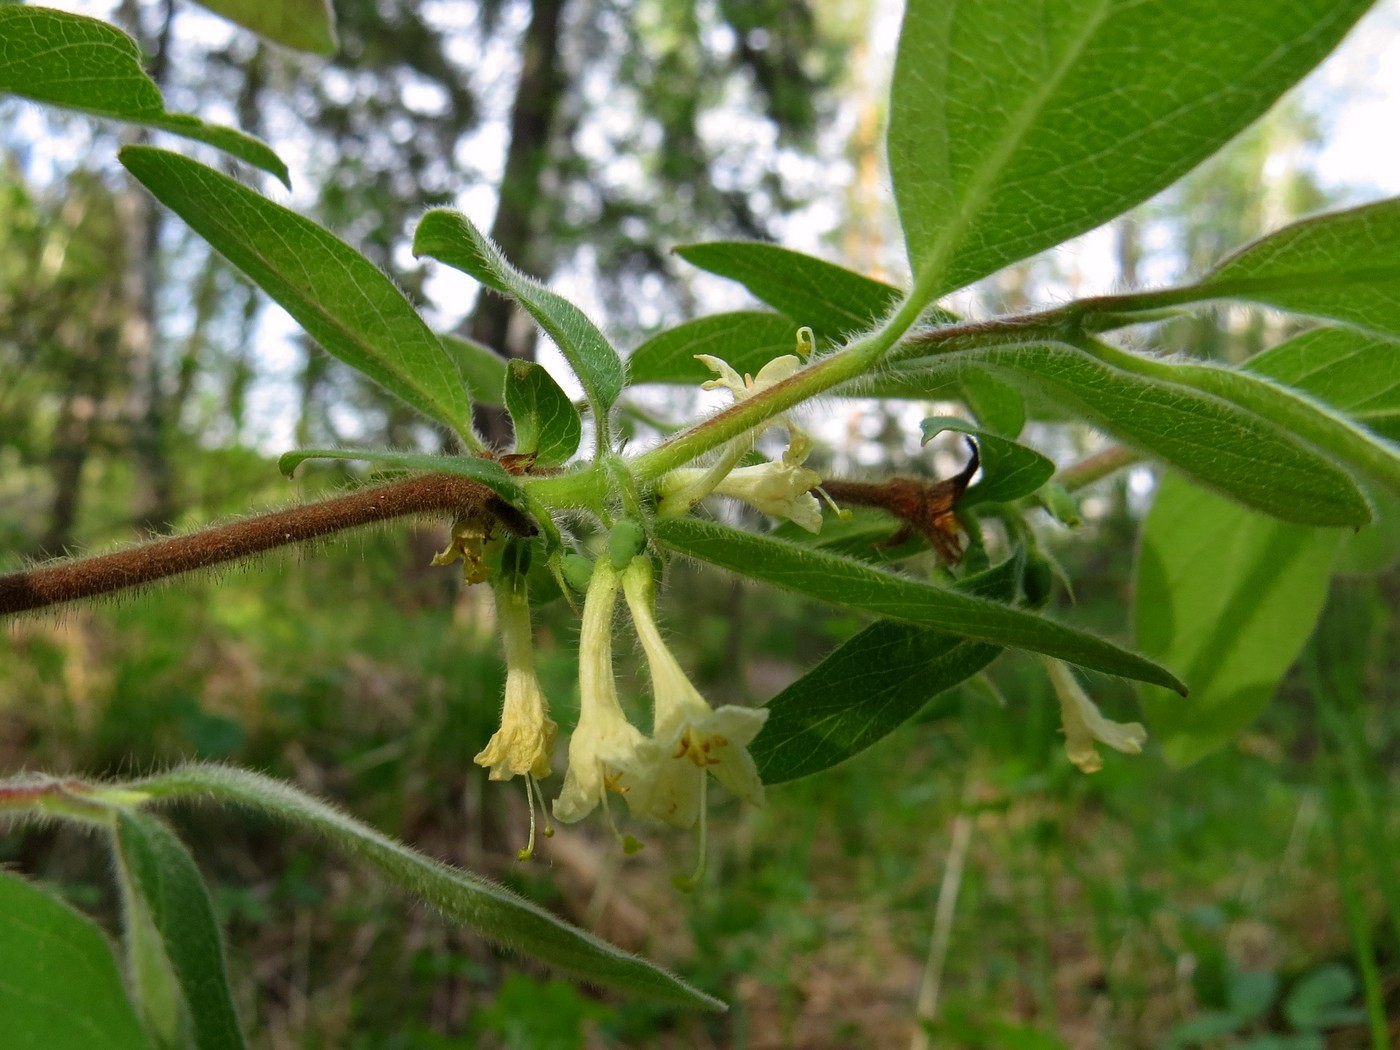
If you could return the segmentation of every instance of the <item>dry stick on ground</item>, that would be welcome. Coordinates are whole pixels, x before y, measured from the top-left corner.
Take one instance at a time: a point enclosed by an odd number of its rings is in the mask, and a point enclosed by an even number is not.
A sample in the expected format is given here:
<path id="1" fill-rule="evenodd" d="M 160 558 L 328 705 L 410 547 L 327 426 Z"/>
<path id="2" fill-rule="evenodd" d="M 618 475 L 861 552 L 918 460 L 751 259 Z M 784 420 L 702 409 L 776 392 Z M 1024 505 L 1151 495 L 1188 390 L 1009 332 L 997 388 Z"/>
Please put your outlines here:
<path id="1" fill-rule="evenodd" d="M 150 584 L 167 578 L 363 526 L 407 516 L 446 511 L 461 517 L 476 517 L 522 537 L 536 534 L 534 523 L 479 482 L 454 474 L 430 473 L 373 486 L 330 499 L 269 513 L 102 555 L 38 566 L 0 577 L 0 615 L 18 613 Z"/>

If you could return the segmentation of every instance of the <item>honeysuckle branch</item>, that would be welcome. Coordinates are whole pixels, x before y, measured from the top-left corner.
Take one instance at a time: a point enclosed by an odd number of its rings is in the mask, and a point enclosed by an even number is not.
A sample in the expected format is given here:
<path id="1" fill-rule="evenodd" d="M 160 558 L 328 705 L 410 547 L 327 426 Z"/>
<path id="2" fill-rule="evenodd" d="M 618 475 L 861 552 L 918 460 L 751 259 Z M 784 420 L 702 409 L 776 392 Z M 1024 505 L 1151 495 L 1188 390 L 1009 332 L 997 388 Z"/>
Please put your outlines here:
<path id="1" fill-rule="evenodd" d="M 941 357 L 962 351 L 997 347 L 1070 343 L 1081 331 L 1079 315 L 1062 308 L 1053 311 L 973 322 L 967 322 L 920 331 L 903 340 L 888 356 L 886 363 L 904 368 L 918 363 L 920 359 Z"/>
<path id="2" fill-rule="evenodd" d="M 435 512 L 481 516 L 516 535 L 531 536 L 537 533 L 535 523 L 479 482 L 458 475 L 429 473 L 371 486 L 333 498 L 239 520 L 97 556 L 46 564 L 0 576 L 0 615 L 23 612 L 155 583 L 161 580 L 387 520 Z"/>
<path id="3" fill-rule="evenodd" d="M 844 383 L 860 377 L 880 363 L 918 319 L 926 304 L 911 297 L 879 328 L 831 355 L 813 362 L 794 374 L 694 425 L 658 446 L 632 459 L 628 465 L 639 484 L 647 484 L 789 409 Z"/>
<path id="4" fill-rule="evenodd" d="M 641 487 L 811 398 L 846 384 L 855 384 L 879 365 L 895 366 L 901 371 L 916 371 L 920 363 L 964 351 L 999 346 L 1044 345 L 1080 348 L 1087 334 L 1168 315 L 1174 307 L 1238 294 L 1242 289 L 1223 283 L 1080 299 L 1052 309 L 1017 316 L 952 324 L 910 333 L 927 305 L 919 295 L 912 296 L 879 328 L 830 356 L 816 360 L 791 376 L 674 435 L 656 447 L 626 461 L 633 477 Z M 558 506 L 587 506 L 600 490 L 599 480 L 579 470 L 560 477 L 534 480 L 529 487 L 545 502 Z"/>
<path id="5" fill-rule="evenodd" d="M 1300 287 L 1315 288 L 1325 285 L 1314 272 L 1305 276 L 1223 279 L 1217 278 L 1177 287 L 1078 299 L 1047 310 L 985 321 L 950 325 L 918 333 L 904 340 L 888 359 L 892 362 L 964 349 L 1025 342 L 1064 343 L 1080 347 L 1085 334 L 1164 319 L 1176 315 L 1179 307 L 1233 299 L 1248 299 L 1264 290 L 1277 291 Z M 1334 283 L 1340 284 L 1368 274 L 1349 273 L 1338 276 Z"/>
<path id="6" fill-rule="evenodd" d="M 0 817 L 14 819 L 57 817 L 88 824 L 110 827 L 118 807 L 141 804 L 150 797 L 145 793 L 111 785 L 90 783 L 76 778 L 62 778 L 46 774 L 23 775 L 0 782 Z"/>
<path id="7" fill-rule="evenodd" d="M 578 465 L 561 474 L 535 477 L 524 477 L 520 479 L 529 496 L 540 505 L 556 510 L 575 509 L 587 510 L 601 517 L 609 505 L 609 495 L 618 484 L 613 475 L 612 458 Z"/>
<path id="8" fill-rule="evenodd" d="M 1142 453 L 1122 445 L 1112 445 L 1066 467 L 1053 477 L 1052 481 L 1069 492 L 1074 492 L 1115 473 L 1119 470 L 1139 462 L 1145 458 Z"/>
<path id="9" fill-rule="evenodd" d="M 949 361 L 960 351 L 998 346 L 1047 345 L 1088 353 L 1116 367 L 1161 379 L 1168 366 L 1092 341 L 1087 333 L 1147 319 L 1179 305 L 1230 297 L 1248 290 L 1238 282 L 1217 283 L 1084 299 L 1049 310 L 1013 317 L 946 325 L 909 334 L 928 304 L 912 295 L 880 328 L 788 377 L 669 438 L 655 448 L 624 461 L 606 458 L 558 475 L 522 477 L 531 514 L 548 523 L 551 511 L 582 508 L 604 517 L 619 496 L 618 463 L 639 492 L 651 489 L 661 477 L 810 399 L 842 385 L 857 383 L 879 365 L 893 366 L 895 373 L 922 374 Z M 537 524 L 472 479 L 446 474 L 424 474 L 330 499 L 94 557 L 54 563 L 0 576 L 0 615 L 33 610 L 153 583 L 170 577 L 393 518 L 440 511 L 484 513 L 517 535 L 535 535 Z M 1067 469 L 1060 483 L 1078 487 L 1131 462 L 1110 458 Z"/>
<path id="10" fill-rule="evenodd" d="M 1246 283 L 1236 281 L 1094 297 L 1075 300 L 1050 309 L 1025 314 L 943 326 L 915 333 L 902 341 L 888 357 L 886 362 L 905 364 L 922 357 L 942 355 L 968 349 L 997 346 L 1059 343 L 1079 347 L 1087 332 L 1098 332 L 1173 316 L 1179 306 L 1239 296 L 1248 290 Z"/>

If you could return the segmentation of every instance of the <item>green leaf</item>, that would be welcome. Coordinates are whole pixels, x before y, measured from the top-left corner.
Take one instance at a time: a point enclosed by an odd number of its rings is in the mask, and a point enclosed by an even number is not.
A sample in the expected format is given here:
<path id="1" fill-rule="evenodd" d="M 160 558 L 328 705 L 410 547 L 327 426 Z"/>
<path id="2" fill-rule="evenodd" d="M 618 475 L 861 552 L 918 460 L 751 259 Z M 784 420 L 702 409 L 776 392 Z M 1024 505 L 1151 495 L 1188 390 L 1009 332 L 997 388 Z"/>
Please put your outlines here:
<path id="1" fill-rule="evenodd" d="M 714 373 L 694 357 L 699 353 L 724 359 L 740 374 L 754 374 L 775 357 L 794 353 L 798 325 L 785 315 L 758 311 L 739 311 L 712 315 L 683 323 L 651 337 L 635 349 L 627 362 L 632 383 L 665 383 L 697 385 L 714 377 Z"/>
<path id="2" fill-rule="evenodd" d="M 1185 693 L 1184 686 L 1165 668 L 1100 638 L 1014 608 L 957 591 L 885 572 L 871 566 L 768 536 L 760 536 L 718 524 L 687 518 L 656 522 L 656 539 L 674 550 L 721 567 L 820 600 L 1002 646 L 1041 652 L 1087 668 L 1159 684 Z"/>
<path id="3" fill-rule="evenodd" d="M 241 1050 L 245 1045 L 228 987 L 221 934 L 209 896 L 196 864 L 174 833 L 158 819 L 135 811 L 122 810 L 117 817 L 117 842 L 123 871 L 156 930 L 188 1010 L 194 1046 L 202 1050 Z"/>
<path id="4" fill-rule="evenodd" d="M 1192 290 L 1217 298 L 1246 299 L 1298 313 L 1335 320 L 1391 338 L 1400 337 L 1400 199 L 1390 199 L 1348 210 L 1324 214 L 1290 225 L 1246 247 L 1221 263 Z"/>
<path id="5" fill-rule="evenodd" d="M 1316 328 L 1250 358 L 1244 368 L 1310 394 L 1394 442 L 1400 439 L 1400 371 L 1395 366 L 1400 356 L 1400 345 L 1348 329 Z M 1335 567 L 1337 572 L 1372 574 L 1381 572 L 1400 559 L 1400 497 L 1384 490 L 1368 492 L 1374 509 L 1374 521 L 1346 539 Z M 1388 467 L 1398 452 L 1392 444 L 1375 442 L 1390 455 L 1384 464 Z M 1352 465 L 1364 470 L 1366 465 L 1353 457 Z"/>
<path id="6" fill-rule="evenodd" d="M 0 5 L 0 92 L 162 130 L 209 144 L 273 175 L 290 187 L 287 167 L 267 145 L 232 128 L 207 124 L 192 115 L 166 112 L 158 86 L 141 68 L 137 43 L 117 28 L 100 20 L 39 7 Z"/>
<path id="7" fill-rule="evenodd" d="M 1175 1026 L 1171 1031 L 1167 1045 L 1173 1048 L 1185 1046 L 1195 1046 L 1235 1034 L 1248 1023 L 1231 1012 L 1221 1011 L 1206 1011 Z"/>
<path id="8" fill-rule="evenodd" d="M 1284 1016 L 1293 1028 L 1302 1030 L 1323 1029 L 1360 1022 L 1365 1016 L 1364 1011 L 1346 1005 L 1358 995 L 1357 979 L 1346 966 L 1333 963 L 1321 966 L 1304 977 L 1291 989 L 1284 1003 Z"/>
<path id="9" fill-rule="evenodd" d="M 1068 528 L 1077 528 L 1083 523 L 1077 502 L 1073 495 L 1063 486 L 1052 482 L 1042 488 L 1038 496 L 1038 502 L 1054 519 Z"/>
<path id="10" fill-rule="evenodd" d="M 44 891 L 13 874 L 0 869 L 0 1016 L 3 1020 L 5 1046 L 13 1050 L 150 1050 L 150 1045 L 129 1000 L 111 948 L 101 931 L 91 921 Z"/>
<path id="11" fill-rule="evenodd" d="M 1394 492 L 1400 493 L 1400 449 L 1368 432 L 1344 416 L 1254 373 L 1208 364 L 1162 360 L 1133 354 L 1102 344 L 1093 344 L 1091 354 L 1108 365 L 1156 379 L 1191 387 L 1219 397 L 1256 414 L 1380 481 Z M 1393 349 L 1400 359 L 1400 344 Z M 1389 381 L 1378 376 L 1378 385 Z"/>
<path id="12" fill-rule="evenodd" d="M 833 515 L 824 518 L 820 532 L 811 533 L 790 521 L 784 521 L 768 534 L 811 548 L 824 550 L 870 563 L 879 564 L 894 562 L 928 550 L 927 540 L 913 535 L 896 546 L 887 545 L 902 528 L 902 523 L 885 512 L 871 508 L 846 508 L 848 516 L 844 518 Z"/>
<path id="13" fill-rule="evenodd" d="M 368 376 L 429 417 L 452 427 L 470 446 L 480 445 L 472 431 L 470 398 L 444 347 L 391 280 L 367 259 L 317 224 L 272 202 L 230 178 L 179 155 L 148 147 L 126 146 L 120 160 L 145 187 L 289 312 L 329 353 Z"/>
<path id="14" fill-rule="evenodd" d="M 1016 438 L 1024 428 L 1026 417 L 1025 400 L 1016 388 L 980 370 L 969 370 L 961 375 L 959 385 L 962 392 L 962 399 L 979 423 L 988 429 L 1008 438 Z"/>
<path id="15" fill-rule="evenodd" d="M 1171 762 L 1188 765 L 1228 741 L 1263 709 L 1304 644 L 1325 601 L 1333 561 L 1344 532 L 1299 527 L 1262 516 L 1169 475 L 1163 478 L 1142 530 L 1134 610 L 1138 645 L 1147 653 L 1181 670 L 1193 692 L 1189 705 L 1162 690 L 1148 687 L 1142 691 L 1148 720 Z"/>
<path id="16" fill-rule="evenodd" d="M 197 798 L 239 803 L 320 834 L 336 847 L 373 865 L 395 884 L 492 941 L 544 961 L 587 982 L 692 1008 L 725 1009 L 723 1004 L 666 971 L 567 924 L 540 907 L 483 878 L 433 860 L 289 785 L 248 771 L 219 766 L 187 765 L 124 785 L 160 798 Z"/>
<path id="17" fill-rule="evenodd" d="M 515 269 L 500 252 L 463 214 L 439 208 L 425 214 L 416 229 L 413 250 L 416 256 L 427 256 L 465 272 L 493 290 L 516 299 L 560 349 L 581 383 L 593 409 L 598 426 L 605 432 L 607 413 L 624 385 L 624 366 L 616 350 L 578 307 Z"/>
<path id="18" fill-rule="evenodd" d="M 328 0 L 197 0 L 202 6 L 278 44 L 297 50 L 327 56 L 334 54 L 337 47 L 334 13 Z"/>
<path id="19" fill-rule="evenodd" d="M 1194 388 L 1116 368 L 1074 347 L 1058 344 L 1051 346 L 989 347 L 922 359 L 931 388 L 946 382 L 949 372 L 972 364 L 1002 368 L 1007 379 L 1056 403 L 1124 442 L 1164 461 L 1205 486 L 1281 519 L 1301 524 L 1358 526 L 1370 520 L 1369 504 L 1350 476 L 1276 424 L 1223 399 Z M 906 362 L 896 374 L 909 383 L 917 362 Z"/>
<path id="20" fill-rule="evenodd" d="M 766 705 L 769 717 L 750 749 L 764 783 L 775 784 L 819 772 L 865 750 L 913 717 L 930 699 L 980 671 L 1001 652 L 1001 647 L 891 620 L 880 620 L 856 634 Z M 1010 601 L 1015 595 L 1021 572 L 1021 558 L 1014 558 L 959 585 L 962 590 L 998 601 Z"/>
<path id="21" fill-rule="evenodd" d="M 532 361 L 512 360 L 509 364 L 504 390 L 504 401 L 514 423 L 516 453 L 537 453 L 536 463 L 548 467 L 563 465 L 577 450 L 581 439 L 581 419 L 572 402 L 544 367 Z"/>
<path id="22" fill-rule="evenodd" d="M 701 269 L 735 281 L 747 288 L 755 297 L 793 320 L 797 326 L 811 326 L 820 345 L 832 345 L 872 326 L 897 306 L 904 295 L 900 289 L 812 256 L 763 242 L 719 241 L 676 247 L 675 253 Z"/>
<path id="23" fill-rule="evenodd" d="M 474 402 L 483 405 L 500 406 L 504 404 L 503 395 L 507 363 L 505 358 L 490 348 L 476 341 L 451 334 L 441 334 L 439 339 L 459 370 Z"/>
<path id="24" fill-rule="evenodd" d="M 1400 441 L 1400 353 L 1400 344 L 1348 329 L 1319 327 L 1281 343 L 1247 360 L 1243 368 L 1307 392 L 1348 415 L 1371 430 L 1394 441 Z"/>
<path id="25" fill-rule="evenodd" d="M 930 417 L 921 422 L 922 443 L 926 444 L 939 433 L 949 429 L 977 437 L 982 479 L 966 491 L 958 502 L 959 507 L 969 507 L 982 502 L 1009 502 L 1035 492 L 1054 474 L 1055 464 L 1040 453 L 1028 447 L 982 430 L 954 417 Z"/>
<path id="26" fill-rule="evenodd" d="M 481 482 L 508 503 L 517 507 L 525 507 L 525 494 L 515 477 L 509 473 L 496 461 L 475 457 L 465 457 L 396 452 L 388 450 L 344 449 L 304 449 L 288 451 L 279 457 L 278 466 L 283 475 L 290 476 L 302 462 L 318 458 L 375 462 L 401 468 L 455 474 Z"/>
<path id="27" fill-rule="evenodd" d="M 1276 975 L 1269 971 L 1234 970 L 1230 976 L 1227 991 L 1227 1003 L 1229 1011 L 1243 1023 L 1247 1024 L 1261 1018 L 1277 998 L 1278 990 L 1278 980 Z"/>
<path id="28" fill-rule="evenodd" d="M 980 0 L 976 3 L 910 0 L 906 10 L 892 85 L 888 153 L 895 194 L 921 301 L 931 300 L 1098 225 L 1163 189 L 1234 136 L 1323 58 L 1370 5 L 1371 0 L 1243 0 L 1225 6 L 1212 0 L 1146 3 L 1135 0 L 1064 0 L 1031 8 L 1019 0 Z"/>

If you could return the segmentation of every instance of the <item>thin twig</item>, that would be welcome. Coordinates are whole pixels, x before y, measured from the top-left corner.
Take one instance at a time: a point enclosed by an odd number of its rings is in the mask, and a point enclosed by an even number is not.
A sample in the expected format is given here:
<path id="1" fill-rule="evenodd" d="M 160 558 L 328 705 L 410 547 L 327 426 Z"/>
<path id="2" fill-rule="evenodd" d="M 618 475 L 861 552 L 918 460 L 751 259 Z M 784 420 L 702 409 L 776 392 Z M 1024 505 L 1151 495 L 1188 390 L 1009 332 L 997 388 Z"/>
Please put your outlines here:
<path id="1" fill-rule="evenodd" d="M 280 547 L 318 539 L 338 532 L 411 515 L 446 511 L 463 516 L 480 516 L 518 535 L 534 535 L 537 529 L 530 520 L 477 481 L 453 474 L 429 473 L 374 486 L 325 500 L 240 520 L 102 555 L 52 563 L 0 576 L 0 615 L 19 613 L 150 584 L 177 575 L 257 555 Z"/>
<path id="2" fill-rule="evenodd" d="M 1144 458 L 1141 453 L 1122 445 L 1111 445 L 1061 470 L 1052 480 L 1070 492 L 1074 492 L 1116 472 L 1121 469 L 1139 462 Z"/>

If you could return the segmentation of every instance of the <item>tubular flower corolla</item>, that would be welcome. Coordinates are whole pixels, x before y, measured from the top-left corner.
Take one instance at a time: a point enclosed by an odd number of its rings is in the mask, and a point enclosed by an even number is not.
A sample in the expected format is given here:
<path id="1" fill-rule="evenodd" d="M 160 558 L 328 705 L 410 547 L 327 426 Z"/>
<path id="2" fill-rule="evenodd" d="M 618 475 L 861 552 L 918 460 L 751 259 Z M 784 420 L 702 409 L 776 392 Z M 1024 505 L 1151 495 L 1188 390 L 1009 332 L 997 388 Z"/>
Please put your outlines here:
<path id="1" fill-rule="evenodd" d="M 568 824 L 582 819 L 601 803 L 606 804 L 606 791 L 625 793 L 634 783 L 638 749 L 644 737 L 627 719 L 618 700 L 612 667 L 612 625 L 618 587 L 618 574 L 604 557 L 596 561 L 585 599 L 580 638 L 580 716 L 569 746 L 569 763 L 563 788 L 553 805 L 554 817 Z"/>
<path id="2" fill-rule="evenodd" d="M 765 791 L 747 747 L 765 723 L 767 711 L 730 706 L 713 709 L 692 685 L 661 637 L 655 620 L 651 565 L 646 557 L 638 557 L 623 571 L 622 586 L 649 667 L 655 702 L 654 733 L 638 750 L 640 768 L 627 799 L 631 813 L 682 828 L 692 827 L 700 816 L 706 775 L 711 775 L 734 794 L 753 805 L 762 805 Z"/>

